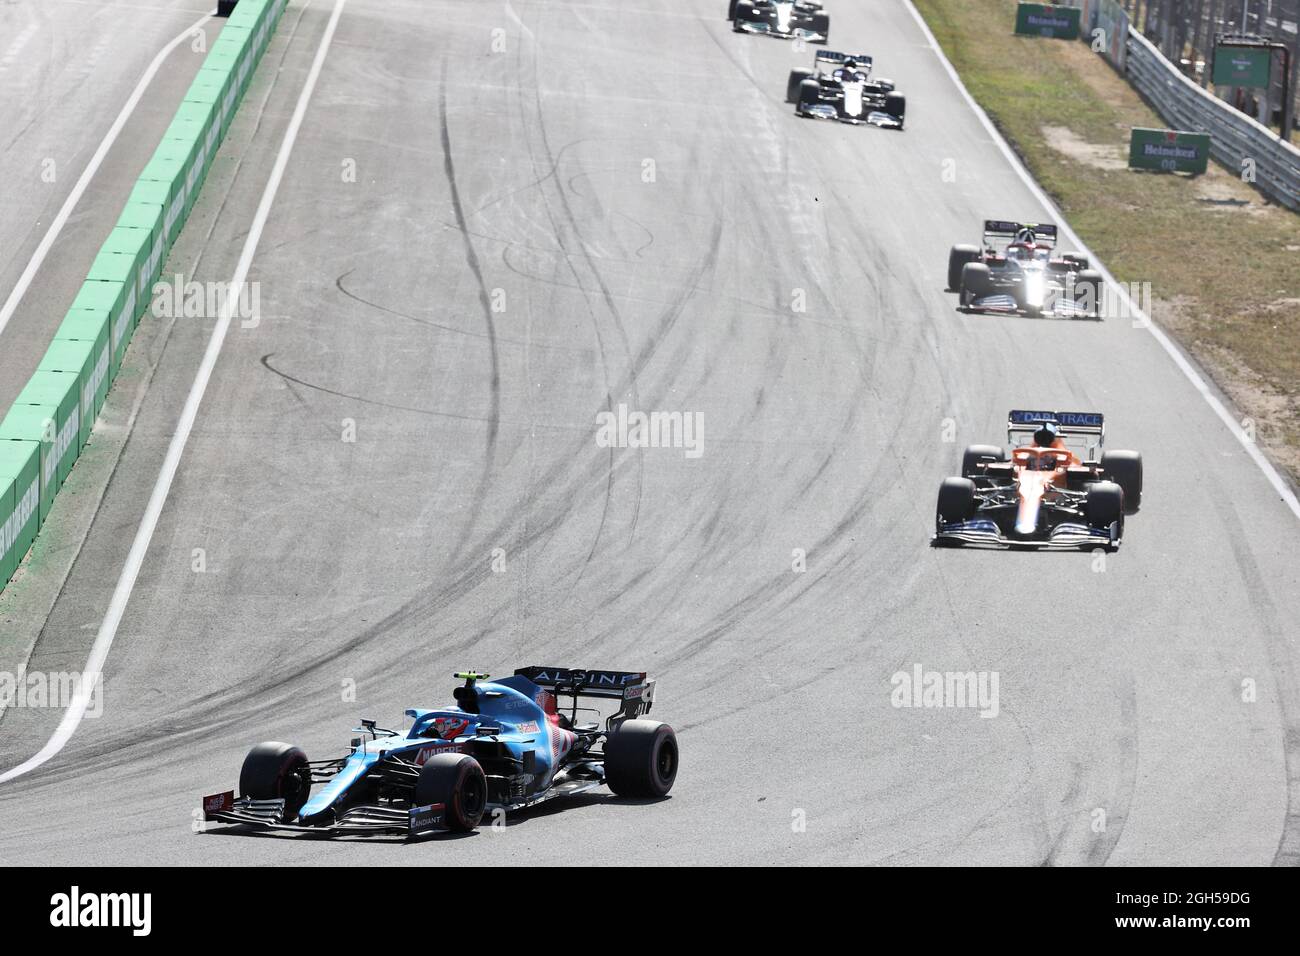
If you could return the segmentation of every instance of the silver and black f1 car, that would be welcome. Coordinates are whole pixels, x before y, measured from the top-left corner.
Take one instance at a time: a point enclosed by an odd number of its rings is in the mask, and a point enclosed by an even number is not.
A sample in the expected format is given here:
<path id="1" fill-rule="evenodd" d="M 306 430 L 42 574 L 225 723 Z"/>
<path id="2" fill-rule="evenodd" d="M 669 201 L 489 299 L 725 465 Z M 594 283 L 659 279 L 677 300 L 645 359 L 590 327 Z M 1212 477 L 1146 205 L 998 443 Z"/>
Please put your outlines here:
<path id="1" fill-rule="evenodd" d="M 1054 224 L 985 220 L 981 245 L 956 245 L 951 248 L 948 263 L 948 290 L 958 292 L 961 310 L 972 312 L 999 312 L 1031 316 L 1080 317 L 1101 318 L 1103 279 L 1099 272 L 1090 269 L 1087 257 L 1077 253 L 1063 254 L 1056 253 L 1057 228 Z"/>
<path id="2" fill-rule="evenodd" d="M 819 51 L 815 54 L 813 70 L 795 69 L 789 74 L 787 86 L 787 102 L 794 102 L 796 115 L 812 118 L 837 120 L 855 125 L 869 125 L 902 130 L 907 102 L 903 95 L 895 91 L 893 82 L 887 79 L 871 77 L 873 59 L 866 54 L 852 55 L 830 51 Z"/>
<path id="3" fill-rule="evenodd" d="M 673 786 L 678 766 L 677 740 L 671 726 L 643 717 L 653 706 L 655 682 L 644 673 L 536 667 L 519 668 L 511 677 L 488 682 L 489 675 L 469 672 L 454 675 L 465 682 L 454 690 L 455 706 L 437 710 L 407 709 L 413 724 L 404 732 L 383 729 L 364 719 L 345 756 L 311 762 L 300 748 L 273 741 L 255 746 L 242 763 L 238 798 L 232 790 L 202 798 L 204 820 L 281 830 L 338 833 L 397 833 L 413 836 L 442 831 L 472 831 L 486 812 L 515 811 L 555 798 L 607 786 L 620 797 L 664 798 Z M 602 724 L 578 720 L 580 697 L 619 701 L 619 709 Z M 568 700 L 563 711 L 557 704 L 557 696 Z"/>
<path id="4" fill-rule="evenodd" d="M 732 21 L 734 32 L 762 34 L 787 39 L 799 39 L 824 45 L 828 39 L 830 21 L 821 4 L 815 0 L 729 0 L 728 19 Z"/>
<path id="5" fill-rule="evenodd" d="M 1143 474 L 1142 457 L 1135 451 L 1104 451 L 1104 417 L 1098 413 L 1014 410 L 1009 413 L 1007 430 L 1010 453 L 996 446 L 972 445 L 964 451 L 961 476 L 944 479 L 939 492 L 933 544 L 977 544 L 1029 548 L 1118 548 L 1122 538 L 1125 514 L 1137 511 L 1141 501 Z"/>

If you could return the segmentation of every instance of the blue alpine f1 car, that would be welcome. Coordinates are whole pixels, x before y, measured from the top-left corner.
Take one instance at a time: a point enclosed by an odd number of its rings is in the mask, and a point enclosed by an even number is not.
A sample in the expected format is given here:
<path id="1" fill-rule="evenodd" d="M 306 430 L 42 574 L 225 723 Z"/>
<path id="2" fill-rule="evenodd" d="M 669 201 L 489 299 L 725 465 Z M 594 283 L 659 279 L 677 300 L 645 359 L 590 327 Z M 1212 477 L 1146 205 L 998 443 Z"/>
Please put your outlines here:
<path id="1" fill-rule="evenodd" d="M 372 720 L 364 720 L 345 757 L 311 762 L 300 748 L 280 742 L 259 743 L 247 756 L 241 769 L 238 798 L 233 790 L 203 798 L 203 817 L 208 821 L 282 830 L 339 833 L 397 832 L 410 835 L 475 829 L 485 813 L 519 810 L 556 797 L 574 795 L 605 786 L 621 797 L 664 798 L 673 786 L 679 761 L 675 732 L 667 724 L 643 718 L 653 705 L 655 682 L 644 673 L 531 666 L 495 682 L 474 671 L 454 675 L 465 682 L 454 689 L 455 706 L 439 710 L 409 709 L 412 725 L 405 733 L 381 728 Z M 580 698 L 601 698 L 619 702 L 618 710 L 601 724 L 578 721 Z"/>

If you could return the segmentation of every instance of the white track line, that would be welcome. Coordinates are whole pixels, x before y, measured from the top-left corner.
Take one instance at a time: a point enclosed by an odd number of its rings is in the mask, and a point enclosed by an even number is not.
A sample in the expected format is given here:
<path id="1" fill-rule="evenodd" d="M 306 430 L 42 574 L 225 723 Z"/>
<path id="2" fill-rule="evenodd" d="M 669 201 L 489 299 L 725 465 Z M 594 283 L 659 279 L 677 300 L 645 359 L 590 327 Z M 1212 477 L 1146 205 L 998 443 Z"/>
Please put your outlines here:
<path id="1" fill-rule="evenodd" d="M 5 303 L 0 309 L 0 332 L 4 331 L 35 276 L 108 153 L 133 113 L 147 88 L 164 62 L 175 48 L 191 37 L 213 17 L 207 13 L 166 45 L 156 56 L 140 79 L 132 93 L 57 214 Z"/>
<path id="2" fill-rule="evenodd" d="M 1095 267 L 1118 294 L 1119 298 L 1171 357 L 1193 386 L 1240 443 L 1293 514 L 1300 519 L 1300 502 L 1289 485 L 1229 411 L 1185 355 L 1132 299 L 1123 285 L 1119 283 L 1075 233 L 1060 210 L 1044 192 L 969 92 L 912 1 L 905 0 L 909 11 L 927 39 L 929 45 L 964 98 L 1015 171 L 1045 208 L 1053 213 L 1062 231 L 1075 246 L 1088 254 Z"/>
<path id="3" fill-rule="evenodd" d="M 227 298 L 183 408 L 157 480 L 83 672 L 87 677 L 100 675 L 139 574 L 233 316 L 240 299 L 239 291 L 234 291 Z M 288 127 L 239 260 L 230 289 L 242 291 L 256 251 L 337 26 L 347 0 L 337 1 Z M 0 776 L 0 784 L 26 774 L 55 756 L 73 736 L 83 717 L 94 689 L 95 680 L 83 681 L 53 735 L 38 753 Z"/>

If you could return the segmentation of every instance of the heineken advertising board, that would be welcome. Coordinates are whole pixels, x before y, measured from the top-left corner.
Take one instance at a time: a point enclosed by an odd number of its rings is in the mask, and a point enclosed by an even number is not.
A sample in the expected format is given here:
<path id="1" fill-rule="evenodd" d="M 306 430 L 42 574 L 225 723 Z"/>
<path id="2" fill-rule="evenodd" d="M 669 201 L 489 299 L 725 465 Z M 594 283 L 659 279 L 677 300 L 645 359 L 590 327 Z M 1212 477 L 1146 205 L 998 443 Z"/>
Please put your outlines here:
<path id="1" fill-rule="evenodd" d="M 1236 46 L 1229 44 L 1222 44 L 1215 47 L 1212 80 L 1217 85 L 1259 88 L 1268 88 L 1271 69 L 1271 49 L 1261 46 Z"/>
<path id="2" fill-rule="evenodd" d="M 1141 128 L 1133 128 L 1131 135 L 1129 161 L 1129 168 L 1205 173 L 1208 165 L 1211 138 L 1208 134 Z"/>
<path id="3" fill-rule="evenodd" d="M 1015 34 L 1062 38 L 1067 39 L 1078 39 L 1080 32 L 1080 10 L 1076 8 L 1029 3 L 1020 3 L 1017 10 Z"/>

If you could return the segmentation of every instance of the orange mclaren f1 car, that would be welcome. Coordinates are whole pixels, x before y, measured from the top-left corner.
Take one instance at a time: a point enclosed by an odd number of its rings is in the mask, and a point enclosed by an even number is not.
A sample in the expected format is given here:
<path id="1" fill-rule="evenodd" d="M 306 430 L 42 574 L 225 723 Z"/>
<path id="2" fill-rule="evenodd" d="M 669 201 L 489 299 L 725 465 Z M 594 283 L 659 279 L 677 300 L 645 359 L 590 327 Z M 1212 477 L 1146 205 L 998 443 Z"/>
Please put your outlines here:
<path id="1" fill-rule="evenodd" d="M 944 479 L 939 492 L 934 545 L 981 544 L 1021 548 L 1119 548 L 1126 515 L 1138 510 L 1141 500 L 1143 475 L 1141 455 L 1133 451 L 1102 451 L 1105 418 L 1099 413 L 1012 410 L 1007 421 L 1009 453 L 995 446 L 972 445 L 964 452 L 961 476 Z"/>

